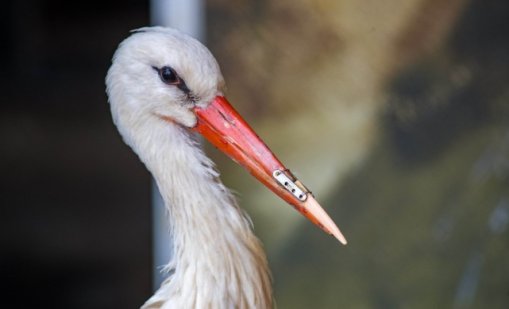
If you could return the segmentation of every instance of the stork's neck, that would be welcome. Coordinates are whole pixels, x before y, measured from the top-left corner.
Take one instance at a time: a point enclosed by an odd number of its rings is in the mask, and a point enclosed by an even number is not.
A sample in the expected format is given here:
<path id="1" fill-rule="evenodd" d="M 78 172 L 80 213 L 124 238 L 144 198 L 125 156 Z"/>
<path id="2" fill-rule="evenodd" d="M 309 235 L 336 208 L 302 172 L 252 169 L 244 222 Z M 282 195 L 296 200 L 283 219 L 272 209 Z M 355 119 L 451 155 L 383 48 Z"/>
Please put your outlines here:
<path id="1" fill-rule="evenodd" d="M 230 192 L 221 182 L 211 160 L 207 157 L 185 129 L 173 124 L 159 123 L 160 128 L 146 132 L 145 138 L 137 142 L 140 156 L 155 178 L 169 213 L 171 234 L 173 238 L 174 255 L 168 266 L 175 271 L 155 295 L 145 304 L 146 308 L 272 308 L 272 294 L 270 284 L 270 277 L 265 254 L 258 239 L 253 234 L 249 220 L 237 206 L 235 199 Z"/>

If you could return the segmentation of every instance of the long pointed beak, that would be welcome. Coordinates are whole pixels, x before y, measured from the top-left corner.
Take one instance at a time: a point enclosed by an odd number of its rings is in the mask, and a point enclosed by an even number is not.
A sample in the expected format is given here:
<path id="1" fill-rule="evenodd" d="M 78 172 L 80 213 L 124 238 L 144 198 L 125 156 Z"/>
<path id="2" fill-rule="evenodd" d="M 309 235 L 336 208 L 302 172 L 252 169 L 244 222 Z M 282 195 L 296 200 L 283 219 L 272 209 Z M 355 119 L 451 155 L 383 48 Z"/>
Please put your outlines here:
<path id="1" fill-rule="evenodd" d="M 210 105 L 205 108 L 196 107 L 194 110 L 198 120 L 193 130 L 200 133 L 211 143 L 249 171 L 255 177 L 267 187 L 327 233 L 333 235 L 343 244 L 348 243 L 336 225 L 314 198 L 312 194 L 277 158 L 246 122 L 223 96 L 217 96 Z"/>

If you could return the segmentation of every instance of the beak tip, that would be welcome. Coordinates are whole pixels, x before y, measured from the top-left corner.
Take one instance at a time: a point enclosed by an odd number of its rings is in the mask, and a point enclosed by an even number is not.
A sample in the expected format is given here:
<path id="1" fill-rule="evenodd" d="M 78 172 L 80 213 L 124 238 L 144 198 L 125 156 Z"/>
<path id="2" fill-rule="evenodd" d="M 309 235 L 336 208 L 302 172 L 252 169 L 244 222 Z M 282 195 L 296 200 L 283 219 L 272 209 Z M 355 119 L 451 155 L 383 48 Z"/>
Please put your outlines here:
<path id="1" fill-rule="evenodd" d="M 341 244 L 346 245 L 347 241 L 346 239 L 337 226 L 333 221 L 318 203 L 311 194 L 304 205 L 308 212 L 312 214 L 317 220 L 322 228 L 327 232 L 336 238 Z"/>
<path id="2" fill-rule="evenodd" d="M 335 224 L 330 227 L 329 233 L 337 239 L 342 245 L 346 245 L 348 243 L 345 237 L 336 225 Z"/>
<path id="3" fill-rule="evenodd" d="M 332 235 L 343 245 L 347 245 L 348 242 L 347 241 L 343 234 L 338 230 L 334 232 L 333 233 Z"/>

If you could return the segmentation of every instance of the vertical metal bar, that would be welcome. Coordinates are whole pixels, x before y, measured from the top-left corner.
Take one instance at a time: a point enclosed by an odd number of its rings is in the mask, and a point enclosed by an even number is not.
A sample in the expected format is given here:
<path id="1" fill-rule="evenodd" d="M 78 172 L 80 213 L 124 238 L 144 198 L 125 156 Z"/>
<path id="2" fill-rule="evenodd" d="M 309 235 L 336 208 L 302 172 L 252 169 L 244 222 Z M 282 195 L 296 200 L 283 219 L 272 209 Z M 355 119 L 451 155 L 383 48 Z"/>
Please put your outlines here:
<path id="1" fill-rule="evenodd" d="M 151 21 L 152 25 L 171 27 L 176 28 L 194 37 L 203 42 L 204 36 L 205 17 L 203 0 L 150 0 L 150 7 Z M 168 263 L 172 254 L 172 245 L 171 238 L 168 231 L 168 222 L 163 200 L 158 190 L 156 183 L 152 179 L 152 203 L 153 239 L 152 243 L 153 249 L 153 287 L 156 291 L 165 278 L 165 274 L 161 272 L 161 268 Z"/>
<path id="2" fill-rule="evenodd" d="M 204 36 L 204 31 L 205 19 L 203 0 L 151 0 L 151 21 L 153 25 L 156 25 L 176 28 L 194 37 L 203 42 Z"/>

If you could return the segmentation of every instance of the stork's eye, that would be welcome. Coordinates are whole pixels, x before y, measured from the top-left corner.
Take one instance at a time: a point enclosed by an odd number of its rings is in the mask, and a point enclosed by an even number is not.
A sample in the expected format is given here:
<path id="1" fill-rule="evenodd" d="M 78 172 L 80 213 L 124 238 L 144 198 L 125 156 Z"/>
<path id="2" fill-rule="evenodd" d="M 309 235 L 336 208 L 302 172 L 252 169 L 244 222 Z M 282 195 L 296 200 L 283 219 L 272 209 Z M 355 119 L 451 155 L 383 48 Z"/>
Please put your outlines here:
<path id="1" fill-rule="evenodd" d="M 167 84 L 172 85 L 178 84 L 180 81 L 178 76 L 174 70 L 170 67 L 166 66 L 159 69 L 158 68 L 159 75 L 162 81 Z"/>
<path id="2" fill-rule="evenodd" d="M 162 82 L 168 85 L 174 86 L 181 90 L 186 96 L 188 96 L 191 101 L 195 101 L 197 97 L 193 96 L 193 95 L 183 79 L 179 76 L 173 68 L 166 66 L 159 68 L 153 66 L 152 68 L 157 72 Z"/>

